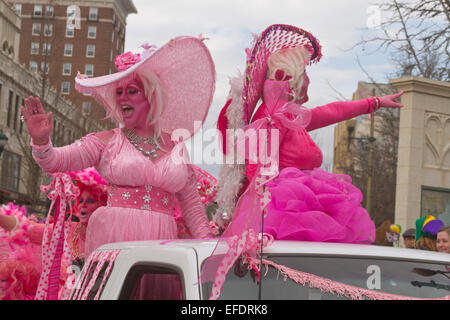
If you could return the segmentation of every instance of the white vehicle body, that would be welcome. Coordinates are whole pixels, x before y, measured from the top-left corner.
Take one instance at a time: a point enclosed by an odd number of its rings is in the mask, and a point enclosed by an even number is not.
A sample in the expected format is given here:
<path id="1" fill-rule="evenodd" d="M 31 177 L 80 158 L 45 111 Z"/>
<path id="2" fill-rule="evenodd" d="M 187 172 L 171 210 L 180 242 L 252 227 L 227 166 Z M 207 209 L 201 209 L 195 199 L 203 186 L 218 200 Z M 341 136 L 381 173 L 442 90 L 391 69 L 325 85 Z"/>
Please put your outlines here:
<path id="1" fill-rule="evenodd" d="M 264 254 L 269 260 L 279 258 L 283 261 L 309 261 L 314 267 L 310 270 L 299 270 L 312 273 L 315 269 L 326 270 L 341 269 L 332 271 L 345 274 L 346 266 L 361 261 L 361 271 L 355 272 L 349 266 L 349 277 L 363 283 L 367 282 L 370 287 L 370 276 L 376 276 L 376 270 L 378 265 L 380 277 L 384 276 L 383 271 L 389 269 L 385 275 L 390 279 L 381 279 L 389 284 L 382 283 L 384 287 L 391 286 L 395 293 L 396 287 L 410 282 L 414 284 L 411 291 L 424 290 L 423 286 L 429 286 L 428 277 L 412 274 L 410 269 L 419 268 L 438 269 L 440 273 L 429 283 L 439 283 L 440 288 L 426 288 L 435 299 L 450 295 L 450 255 L 434 252 L 412 249 L 396 248 L 371 245 L 360 245 L 329 243 L 289 241 L 275 241 L 272 245 L 264 249 Z M 164 241 L 160 240 L 155 241 L 115 243 L 102 246 L 96 251 L 109 251 L 116 250 L 118 254 L 101 291 L 100 299 L 107 300 L 128 299 L 124 295 L 130 271 L 137 266 L 143 266 L 159 270 L 171 270 L 180 277 L 182 288 L 182 299 L 191 300 L 207 299 L 210 295 L 198 281 L 202 264 L 212 253 L 217 242 L 213 240 L 179 240 Z M 233 294 L 227 295 L 223 287 L 224 299 L 241 299 Z M 311 291 L 304 299 L 313 299 L 321 296 Z M 278 279 L 272 279 L 272 285 L 278 281 L 281 283 L 286 280 L 281 275 Z M 292 283 L 283 288 L 291 290 L 300 284 Z M 385 289 L 376 287 L 378 281 L 373 281 L 375 287 L 363 289 Z M 374 274 L 368 266 L 374 267 Z M 393 275 L 392 272 L 406 274 Z M 263 277 L 263 288 L 265 286 Z M 314 261 L 324 261 L 318 263 Z M 245 281 L 240 286 L 245 285 Z M 273 299 L 278 296 L 268 298 Z"/>

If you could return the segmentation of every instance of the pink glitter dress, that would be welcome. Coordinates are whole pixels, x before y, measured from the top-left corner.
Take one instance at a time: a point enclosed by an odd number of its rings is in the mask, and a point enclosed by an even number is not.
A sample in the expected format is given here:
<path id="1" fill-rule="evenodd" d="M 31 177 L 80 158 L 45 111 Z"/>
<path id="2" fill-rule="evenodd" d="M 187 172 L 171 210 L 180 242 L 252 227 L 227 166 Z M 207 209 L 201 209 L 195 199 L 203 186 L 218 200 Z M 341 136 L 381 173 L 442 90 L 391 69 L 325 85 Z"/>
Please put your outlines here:
<path id="1" fill-rule="evenodd" d="M 95 166 L 99 173 L 111 187 L 107 206 L 98 208 L 91 216 L 86 233 L 85 248 L 85 254 L 86 258 L 98 247 L 104 244 L 125 241 L 131 241 L 161 239 L 172 239 L 177 237 L 177 228 L 173 213 L 174 196 L 182 210 L 184 220 L 192 235 L 197 238 L 205 238 L 211 235 L 208 221 L 203 204 L 196 189 L 196 178 L 191 166 L 187 164 L 188 156 L 183 144 L 177 144 L 170 152 L 153 162 L 140 153 L 127 139 L 121 129 L 114 129 L 114 134 L 107 146 L 94 134 L 90 134 L 69 146 L 58 148 L 53 148 L 49 146 L 33 146 L 35 160 L 45 172 L 49 173 L 73 171 Z"/>

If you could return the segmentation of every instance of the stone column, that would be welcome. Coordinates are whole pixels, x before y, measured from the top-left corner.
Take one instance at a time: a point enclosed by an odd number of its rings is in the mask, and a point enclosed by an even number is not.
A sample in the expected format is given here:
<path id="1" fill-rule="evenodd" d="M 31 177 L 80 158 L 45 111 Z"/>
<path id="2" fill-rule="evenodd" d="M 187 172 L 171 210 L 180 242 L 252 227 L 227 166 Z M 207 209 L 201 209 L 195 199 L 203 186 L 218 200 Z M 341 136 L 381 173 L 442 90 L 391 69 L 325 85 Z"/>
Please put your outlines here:
<path id="1" fill-rule="evenodd" d="M 403 90 L 402 102 L 404 106 L 400 112 L 398 161 L 397 166 L 397 177 L 395 223 L 400 224 L 404 231 L 408 228 L 415 228 L 415 222 L 421 215 L 421 196 L 422 186 L 450 189 L 450 83 L 410 76 L 389 81 L 399 91 Z"/>

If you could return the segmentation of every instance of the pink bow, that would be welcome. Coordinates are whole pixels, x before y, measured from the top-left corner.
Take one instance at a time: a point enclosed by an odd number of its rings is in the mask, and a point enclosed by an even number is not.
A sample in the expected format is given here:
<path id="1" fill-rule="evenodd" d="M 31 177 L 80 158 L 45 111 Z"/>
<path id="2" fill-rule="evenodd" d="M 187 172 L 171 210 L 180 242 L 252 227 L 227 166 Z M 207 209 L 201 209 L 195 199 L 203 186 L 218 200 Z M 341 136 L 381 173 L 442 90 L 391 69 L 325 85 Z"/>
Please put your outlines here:
<path id="1" fill-rule="evenodd" d="M 217 268 L 216 279 L 213 285 L 212 291 L 209 300 L 216 300 L 220 295 L 221 289 L 225 280 L 227 274 L 229 270 L 234 264 L 239 257 L 244 253 L 249 251 L 256 250 L 261 246 L 261 234 L 257 234 L 252 228 L 243 232 L 241 236 L 234 236 L 227 240 L 229 248 L 218 269 Z M 263 234 L 263 247 L 270 246 L 273 242 L 273 236 L 267 234 Z"/>
<path id="2" fill-rule="evenodd" d="M 300 105 L 289 101 L 290 90 L 288 81 L 282 81 L 266 80 L 264 86 L 264 100 L 266 108 L 264 112 L 265 117 L 256 120 L 243 128 L 245 133 L 244 135 L 237 138 L 236 146 L 251 146 L 251 141 L 257 141 L 258 136 L 260 137 L 258 147 L 265 147 L 263 151 L 271 150 L 278 154 L 279 141 L 273 141 L 272 137 L 275 132 L 271 130 L 278 130 L 277 126 L 281 126 L 293 130 L 298 130 L 307 127 L 311 120 L 311 111 Z M 252 163 L 265 160 L 256 157 L 258 151 L 254 150 L 244 150 L 238 148 L 238 153 Z M 273 161 L 276 155 L 271 154 Z M 277 144 L 274 146 L 268 142 Z"/>
<path id="3" fill-rule="evenodd" d="M 47 186 L 41 186 L 41 191 L 46 192 L 50 191 L 47 197 L 52 201 L 47 218 L 42 244 L 42 271 L 38 287 L 35 298 L 37 300 L 57 300 L 58 296 L 61 261 L 61 256 L 64 252 L 64 259 L 70 259 L 67 241 L 68 234 L 70 226 L 72 211 L 71 201 L 75 200 L 80 193 L 79 188 L 73 185 L 72 180 L 68 174 L 60 173 L 55 175 L 51 184 Z M 51 213 L 54 206 L 55 206 L 54 224 L 53 231 L 50 232 L 49 222 Z M 65 221 L 65 214 L 67 202 L 69 204 L 70 212 L 69 218 Z"/>

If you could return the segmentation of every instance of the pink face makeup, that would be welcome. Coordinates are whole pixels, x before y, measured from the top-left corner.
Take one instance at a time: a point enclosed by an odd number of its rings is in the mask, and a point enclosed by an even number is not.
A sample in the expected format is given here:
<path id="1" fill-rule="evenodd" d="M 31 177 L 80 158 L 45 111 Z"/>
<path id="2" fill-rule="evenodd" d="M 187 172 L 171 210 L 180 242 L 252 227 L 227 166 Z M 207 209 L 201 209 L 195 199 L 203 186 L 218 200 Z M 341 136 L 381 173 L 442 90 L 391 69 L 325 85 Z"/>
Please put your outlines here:
<path id="1" fill-rule="evenodd" d="M 129 128 L 146 127 L 146 121 L 150 107 L 142 84 L 138 80 L 134 79 L 127 82 L 120 83 L 116 89 L 116 101 L 123 118 L 125 126 Z"/>
<path id="2" fill-rule="evenodd" d="M 84 190 L 80 196 L 79 201 L 79 214 L 80 222 L 85 225 L 87 225 L 90 217 L 95 210 L 100 206 L 100 203 L 96 201 L 93 195 L 88 191 Z"/>

